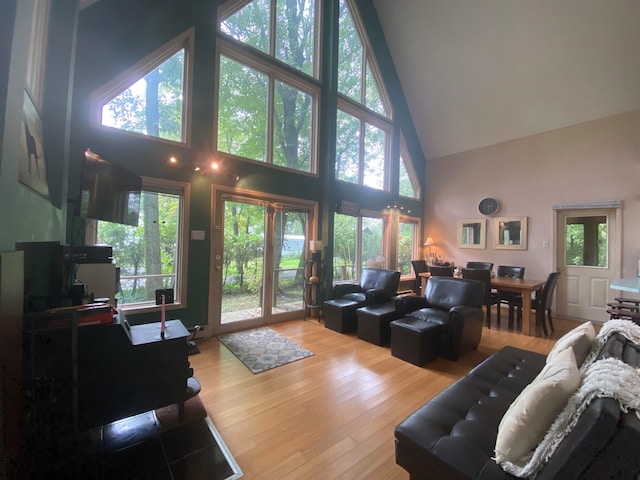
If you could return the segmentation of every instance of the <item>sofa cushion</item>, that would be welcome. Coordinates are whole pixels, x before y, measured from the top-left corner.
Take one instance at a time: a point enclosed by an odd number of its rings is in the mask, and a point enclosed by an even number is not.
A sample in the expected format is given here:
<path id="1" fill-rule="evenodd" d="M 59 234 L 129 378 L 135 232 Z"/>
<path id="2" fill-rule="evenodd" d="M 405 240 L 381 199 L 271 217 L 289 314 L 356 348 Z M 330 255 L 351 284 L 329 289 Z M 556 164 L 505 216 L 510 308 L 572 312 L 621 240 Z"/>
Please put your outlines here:
<path id="1" fill-rule="evenodd" d="M 551 363 L 560 352 L 569 347 L 571 347 L 575 356 L 577 366 L 580 367 L 591 350 L 595 339 L 596 333 L 592 322 L 586 322 L 568 332 L 557 341 L 547 357 L 547 363 Z"/>
<path id="2" fill-rule="evenodd" d="M 572 348 L 566 348 L 557 353 L 557 357 L 553 362 L 547 363 L 538 376 L 520 394 L 511 405 L 503 417 L 498 427 L 495 449 L 495 458 L 498 463 L 515 461 L 521 458 L 535 448 L 542 439 L 557 416 L 565 406 L 569 398 L 577 389 L 580 383 L 580 376 Z"/>

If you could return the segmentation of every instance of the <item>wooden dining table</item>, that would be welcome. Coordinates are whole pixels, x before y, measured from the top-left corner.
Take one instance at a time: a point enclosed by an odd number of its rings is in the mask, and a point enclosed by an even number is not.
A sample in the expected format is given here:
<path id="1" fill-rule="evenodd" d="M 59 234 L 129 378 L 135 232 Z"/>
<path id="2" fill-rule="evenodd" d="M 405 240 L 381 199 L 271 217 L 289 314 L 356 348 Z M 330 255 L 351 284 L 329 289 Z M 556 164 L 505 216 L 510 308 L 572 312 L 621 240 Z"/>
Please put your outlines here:
<path id="1" fill-rule="evenodd" d="M 536 296 L 540 294 L 545 284 L 545 280 L 540 280 L 524 278 L 523 279 L 506 277 L 493 277 L 491 281 L 492 287 L 499 290 L 520 293 L 522 296 L 522 332 L 526 335 L 535 335 L 535 322 L 531 322 L 531 294 L 535 292 Z M 421 278 L 422 292 L 425 292 L 426 283 L 430 275 L 428 272 L 418 274 Z"/>

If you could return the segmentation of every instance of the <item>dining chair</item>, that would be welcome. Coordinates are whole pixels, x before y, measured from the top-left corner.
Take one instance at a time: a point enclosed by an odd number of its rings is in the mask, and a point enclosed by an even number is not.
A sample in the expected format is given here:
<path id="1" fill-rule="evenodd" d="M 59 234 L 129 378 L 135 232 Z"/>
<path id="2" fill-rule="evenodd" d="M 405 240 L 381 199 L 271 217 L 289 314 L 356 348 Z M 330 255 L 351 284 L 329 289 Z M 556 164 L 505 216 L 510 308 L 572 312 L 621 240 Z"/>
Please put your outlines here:
<path id="1" fill-rule="evenodd" d="M 479 281 L 484 284 L 484 291 L 483 304 L 486 308 L 486 319 L 487 327 L 491 329 L 491 306 L 499 303 L 498 297 L 492 292 L 491 283 L 491 271 L 486 269 L 470 269 L 464 268 L 462 271 L 462 277 L 466 279 L 471 279 Z"/>
<path id="2" fill-rule="evenodd" d="M 429 268 L 425 260 L 411 260 L 412 267 L 416 278 L 416 292 L 421 293 L 421 287 L 422 279 L 419 274 L 428 272 Z"/>
<path id="3" fill-rule="evenodd" d="M 468 261 L 466 265 L 467 270 L 468 269 L 483 269 L 491 271 L 493 268 L 494 264 L 491 262 L 486 262 Z"/>
<path id="4" fill-rule="evenodd" d="M 518 302 L 521 304 L 522 297 L 520 293 L 503 291 L 497 290 L 496 295 L 498 299 L 497 316 L 498 324 L 500 324 L 501 314 L 501 308 L 502 304 L 507 304 L 509 308 L 509 325 L 513 324 L 515 310 Z M 525 271 L 525 267 L 517 266 L 498 265 L 496 277 L 520 278 L 524 278 Z M 522 313 L 518 307 L 518 321 L 520 321 Z"/>
<path id="5" fill-rule="evenodd" d="M 450 266 L 429 266 L 429 272 L 431 276 L 442 276 L 453 277 L 453 272 L 454 268 Z"/>
<path id="6" fill-rule="evenodd" d="M 536 311 L 536 322 L 542 324 L 544 334 L 548 337 L 548 332 L 546 324 L 547 320 L 551 331 L 553 332 L 554 328 L 552 320 L 552 310 L 551 308 L 552 298 L 561 272 L 552 272 L 549 275 L 544 285 L 540 297 L 536 296 L 531 303 L 531 308 Z M 519 307 L 522 308 L 522 300 L 520 300 Z"/>

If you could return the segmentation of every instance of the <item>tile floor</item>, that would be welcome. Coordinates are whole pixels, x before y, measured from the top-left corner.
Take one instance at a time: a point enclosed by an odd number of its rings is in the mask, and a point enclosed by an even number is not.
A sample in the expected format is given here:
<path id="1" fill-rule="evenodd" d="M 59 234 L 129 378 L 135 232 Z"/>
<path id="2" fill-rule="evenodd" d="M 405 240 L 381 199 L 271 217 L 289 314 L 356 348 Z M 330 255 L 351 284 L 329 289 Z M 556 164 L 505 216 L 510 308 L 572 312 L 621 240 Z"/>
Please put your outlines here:
<path id="1" fill-rule="evenodd" d="M 28 478 L 39 479 L 62 478 L 66 479 L 101 480 L 111 479 L 122 480 L 126 479 L 209 480 L 223 480 L 240 478 L 241 474 L 234 460 L 228 461 L 225 454 L 227 450 L 208 416 L 168 429 L 162 428 L 155 411 L 150 411 L 84 432 L 72 438 L 56 442 L 55 448 L 49 448 L 30 463 L 29 468 L 31 472 Z"/>

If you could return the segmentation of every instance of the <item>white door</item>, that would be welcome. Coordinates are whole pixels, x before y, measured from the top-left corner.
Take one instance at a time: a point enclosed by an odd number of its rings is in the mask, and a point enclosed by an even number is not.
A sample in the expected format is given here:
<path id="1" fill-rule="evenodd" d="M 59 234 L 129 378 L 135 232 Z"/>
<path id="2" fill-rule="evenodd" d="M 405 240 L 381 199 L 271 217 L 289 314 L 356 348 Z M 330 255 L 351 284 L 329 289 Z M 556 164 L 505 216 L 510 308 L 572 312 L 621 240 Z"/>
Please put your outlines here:
<path id="1" fill-rule="evenodd" d="M 619 209 L 608 208 L 604 209 L 565 209 L 557 210 L 557 267 L 562 273 L 558 282 L 556 304 L 557 315 L 570 318 L 602 322 L 608 319 L 606 303 L 612 299 L 613 293 L 609 287 L 612 280 L 619 277 L 620 267 L 620 233 L 618 229 L 619 223 L 617 217 Z"/>

